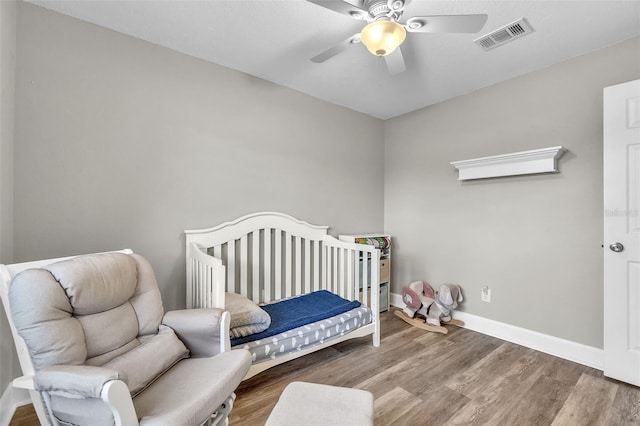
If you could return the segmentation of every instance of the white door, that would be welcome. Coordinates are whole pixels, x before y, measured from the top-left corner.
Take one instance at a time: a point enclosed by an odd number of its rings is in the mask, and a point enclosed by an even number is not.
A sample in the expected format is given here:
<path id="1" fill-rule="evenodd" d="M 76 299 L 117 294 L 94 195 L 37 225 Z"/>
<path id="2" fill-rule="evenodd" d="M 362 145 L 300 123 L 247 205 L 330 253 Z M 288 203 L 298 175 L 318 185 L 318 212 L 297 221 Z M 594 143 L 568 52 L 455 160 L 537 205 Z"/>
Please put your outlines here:
<path id="1" fill-rule="evenodd" d="M 604 374 L 609 377 L 640 386 L 640 80 L 604 88 L 604 353 L 605 357 Z"/>

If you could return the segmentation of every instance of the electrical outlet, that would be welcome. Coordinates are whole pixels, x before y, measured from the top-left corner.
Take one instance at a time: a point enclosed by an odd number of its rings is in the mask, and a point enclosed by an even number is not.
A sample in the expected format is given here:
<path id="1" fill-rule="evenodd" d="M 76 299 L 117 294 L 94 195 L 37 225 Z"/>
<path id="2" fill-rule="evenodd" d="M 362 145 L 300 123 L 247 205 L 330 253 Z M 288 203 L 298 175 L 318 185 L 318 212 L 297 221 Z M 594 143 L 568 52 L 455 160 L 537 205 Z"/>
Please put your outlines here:
<path id="1" fill-rule="evenodd" d="M 482 301 L 489 303 L 491 300 L 491 290 L 488 286 L 484 286 L 482 289 L 481 298 Z"/>

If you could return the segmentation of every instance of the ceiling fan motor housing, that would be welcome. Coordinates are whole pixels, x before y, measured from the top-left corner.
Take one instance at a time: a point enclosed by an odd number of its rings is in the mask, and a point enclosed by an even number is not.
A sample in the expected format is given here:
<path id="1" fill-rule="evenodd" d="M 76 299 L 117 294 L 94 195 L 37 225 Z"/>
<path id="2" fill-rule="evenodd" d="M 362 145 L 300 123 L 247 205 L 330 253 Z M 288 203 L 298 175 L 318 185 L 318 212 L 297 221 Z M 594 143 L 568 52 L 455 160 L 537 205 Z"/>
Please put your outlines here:
<path id="1" fill-rule="evenodd" d="M 376 20 L 383 18 L 390 18 L 397 21 L 402 13 L 405 5 L 405 0 L 370 0 L 364 3 L 365 8 L 373 19 Z"/>

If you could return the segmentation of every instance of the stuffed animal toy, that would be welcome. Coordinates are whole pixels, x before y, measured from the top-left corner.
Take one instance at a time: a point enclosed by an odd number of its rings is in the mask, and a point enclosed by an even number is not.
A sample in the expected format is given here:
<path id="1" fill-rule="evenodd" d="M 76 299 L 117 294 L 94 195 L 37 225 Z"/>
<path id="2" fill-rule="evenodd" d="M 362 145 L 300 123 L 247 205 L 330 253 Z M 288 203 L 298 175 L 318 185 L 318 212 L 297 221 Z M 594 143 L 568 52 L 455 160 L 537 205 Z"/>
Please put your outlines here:
<path id="1" fill-rule="evenodd" d="M 414 318 L 417 313 L 424 315 L 426 318 L 428 308 L 434 303 L 435 299 L 434 291 L 429 284 L 421 281 L 415 281 L 408 285 L 402 288 L 402 297 L 405 304 L 403 311 L 409 318 Z"/>
<path id="2" fill-rule="evenodd" d="M 451 315 L 452 311 L 456 308 L 458 303 L 463 301 L 463 297 L 459 286 L 452 284 L 442 284 L 436 294 L 429 284 L 421 281 L 415 281 L 408 285 L 402 288 L 402 296 L 405 306 L 402 311 L 396 311 L 395 315 L 412 325 L 426 330 L 445 334 L 449 331 L 441 325 L 441 322 L 450 325 L 464 326 L 463 321 L 452 319 Z M 420 314 L 427 319 L 416 318 L 416 314 Z"/>
<path id="3" fill-rule="evenodd" d="M 451 321 L 451 312 L 458 306 L 458 302 L 462 302 L 462 292 L 458 286 L 454 284 L 442 284 L 435 294 L 430 285 L 422 281 L 415 281 L 407 286 L 402 288 L 402 299 L 405 304 L 403 311 L 409 318 L 415 318 L 416 314 L 421 314 L 427 318 L 426 323 L 439 326 L 441 321 L 446 322 Z"/>
<path id="4" fill-rule="evenodd" d="M 429 324 L 437 326 L 441 326 L 441 321 L 447 323 L 451 321 L 451 313 L 457 306 L 458 303 L 463 301 L 462 293 L 458 285 L 452 284 L 443 284 L 440 287 L 433 303 L 427 310 L 426 321 Z"/>

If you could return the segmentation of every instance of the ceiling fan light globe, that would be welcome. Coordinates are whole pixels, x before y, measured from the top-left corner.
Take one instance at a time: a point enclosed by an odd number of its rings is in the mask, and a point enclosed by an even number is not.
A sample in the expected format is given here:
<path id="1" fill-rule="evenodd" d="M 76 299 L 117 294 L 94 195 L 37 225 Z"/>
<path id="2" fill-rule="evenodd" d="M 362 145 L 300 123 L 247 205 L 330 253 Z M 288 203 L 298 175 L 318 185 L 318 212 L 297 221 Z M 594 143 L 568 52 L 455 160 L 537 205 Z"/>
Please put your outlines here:
<path id="1" fill-rule="evenodd" d="M 364 27 L 360 34 L 362 43 L 366 46 L 370 53 L 377 56 L 385 56 L 393 52 L 399 46 L 403 43 L 406 37 L 406 32 L 403 26 L 394 21 L 386 20 L 381 20 L 370 23 Z"/>

